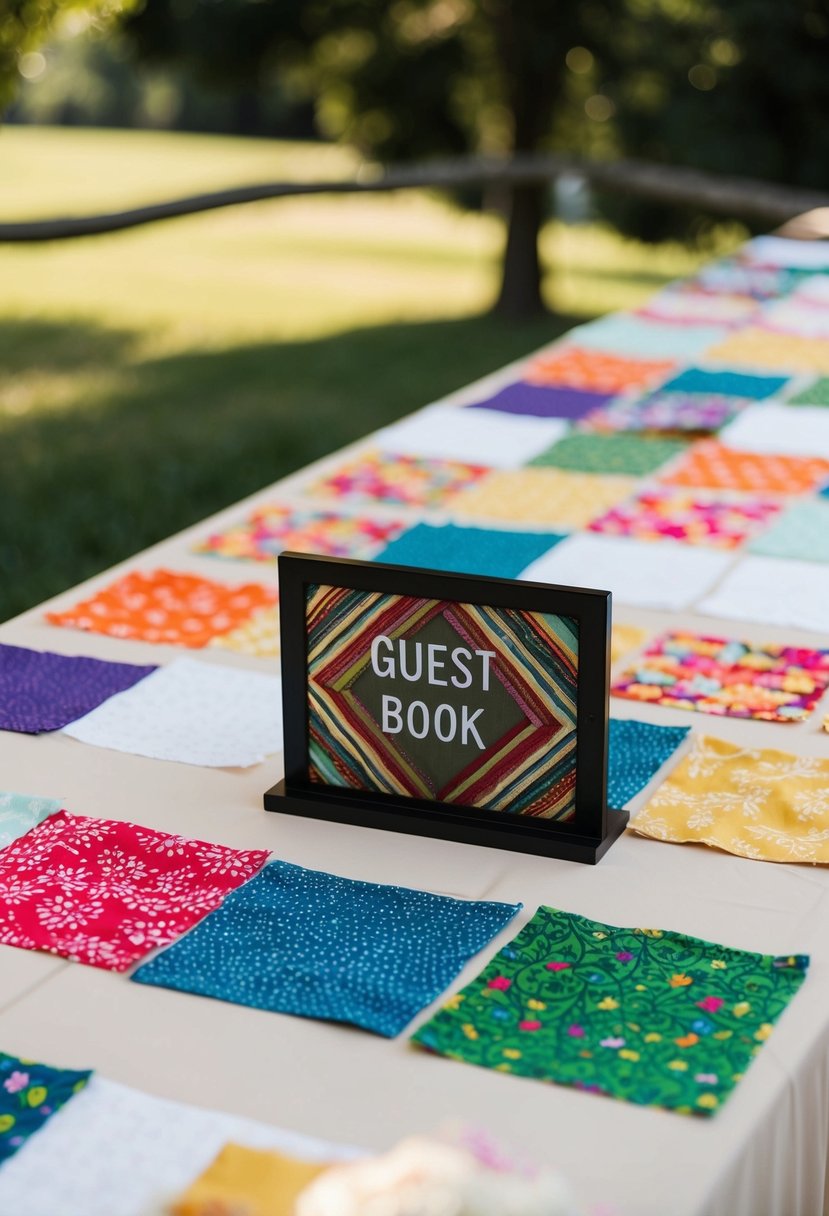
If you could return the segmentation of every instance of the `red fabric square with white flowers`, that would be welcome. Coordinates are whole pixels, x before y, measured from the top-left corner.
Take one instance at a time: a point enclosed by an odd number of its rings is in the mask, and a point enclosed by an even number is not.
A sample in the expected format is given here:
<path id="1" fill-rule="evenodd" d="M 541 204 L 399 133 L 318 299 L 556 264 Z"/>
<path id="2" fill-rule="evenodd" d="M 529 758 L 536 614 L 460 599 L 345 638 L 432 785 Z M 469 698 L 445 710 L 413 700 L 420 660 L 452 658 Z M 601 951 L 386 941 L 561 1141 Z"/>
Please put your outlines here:
<path id="1" fill-rule="evenodd" d="M 242 850 L 168 834 L 128 823 L 72 815 L 62 810 L 0 852 L 0 943 L 44 951 L 112 971 L 124 971 L 158 947 L 170 944 L 222 903 L 224 897 L 258 873 L 270 855 L 264 850 Z"/>

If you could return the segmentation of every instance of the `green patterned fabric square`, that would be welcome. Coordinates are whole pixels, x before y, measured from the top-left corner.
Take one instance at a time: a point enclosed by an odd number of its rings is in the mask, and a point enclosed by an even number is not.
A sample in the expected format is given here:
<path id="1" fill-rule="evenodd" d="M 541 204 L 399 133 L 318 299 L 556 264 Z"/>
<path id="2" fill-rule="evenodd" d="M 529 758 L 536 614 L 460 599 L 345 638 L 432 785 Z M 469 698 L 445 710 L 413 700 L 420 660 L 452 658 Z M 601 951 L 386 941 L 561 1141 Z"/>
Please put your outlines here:
<path id="1" fill-rule="evenodd" d="M 749 551 L 755 554 L 815 562 L 829 562 L 829 500 L 817 498 L 794 502 L 788 506 L 769 528 L 749 544 Z"/>
<path id="2" fill-rule="evenodd" d="M 562 1084 L 644 1105 L 662 1107 L 686 1114 L 712 1116 L 731 1092 L 805 978 L 809 956 L 776 957 L 738 950 L 666 930 L 620 928 L 542 906 L 530 922 L 468 986 L 447 1001 L 443 1008 L 413 1036 L 412 1042 L 428 1051 L 511 1074 Z"/>
<path id="3" fill-rule="evenodd" d="M 809 386 L 790 398 L 790 404 L 798 405 L 829 406 L 829 377 L 823 377 L 815 380 Z"/>
<path id="4" fill-rule="evenodd" d="M 657 470 L 686 449 L 687 443 L 680 440 L 644 438 L 639 435 L 623 433 L 608 435 L 579 432 L 564 437 L 530 462 L 536 466 L 544 466 L 593 473 L 623 474 L 642 476 Z"/>

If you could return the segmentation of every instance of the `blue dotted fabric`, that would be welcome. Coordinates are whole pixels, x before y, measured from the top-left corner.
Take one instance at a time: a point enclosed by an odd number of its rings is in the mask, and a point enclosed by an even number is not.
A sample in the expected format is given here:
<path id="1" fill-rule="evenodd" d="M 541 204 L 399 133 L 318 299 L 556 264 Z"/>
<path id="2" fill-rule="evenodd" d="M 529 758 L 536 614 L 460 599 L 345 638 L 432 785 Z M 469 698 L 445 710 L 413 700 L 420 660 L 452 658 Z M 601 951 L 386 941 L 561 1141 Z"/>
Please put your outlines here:
<path id="1" fill-rule="evenodd" d="M 398 1035 L 418 1012 L 445 990 L 465 964 L 510 922 L 523 905 L 461 900 L 406 888 L 355 881 L 280 861 L 271 862 L 183 938 L 136 971 L 131 978 L 137 982 L 181 990 L 266 1010 L 353 1024 L 387 1037 Z"/>
<path id="2" fill-rule="evenodd" d="M 452 525 L 438 526 L 420 523 L 390 543 L 377 557 L 378 561 L 456 572 L 510 578 L 517 577 L 526 567 L 551 549 L 564 538 L 564 534 L 541 532 L 518 532 Z"/>
<path id="3" fill-rule="evenodd" d="M 642 790 L 661 766 L 679 747 L 689 732 L 690 727 L 668 727 L 632 720 L 611 719 L 609 725 L 609 754 L 608 807 L 622 809 Z"/>

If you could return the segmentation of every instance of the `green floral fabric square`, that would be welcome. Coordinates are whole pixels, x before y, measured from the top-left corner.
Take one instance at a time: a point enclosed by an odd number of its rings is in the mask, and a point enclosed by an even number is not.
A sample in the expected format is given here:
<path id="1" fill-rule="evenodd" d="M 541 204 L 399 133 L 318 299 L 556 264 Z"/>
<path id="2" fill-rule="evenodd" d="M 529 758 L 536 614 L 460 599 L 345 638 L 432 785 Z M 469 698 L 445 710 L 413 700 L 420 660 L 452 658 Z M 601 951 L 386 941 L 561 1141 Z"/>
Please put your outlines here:
<path id="1" fill-rule="evenodd" d="M 669 931 L 620 928 L 542 906 L 527 926 L 507 945 L 474 981 L 448 1001 L 411 1039 L 419 1047 L 448 1057 L 513 1074 L 571 1086 L 644 1105 L 664 1107 L 685 1114 L 712 1115 L 738 1082 L 805 978 L 808 956 L 775 957 L 733 949 Z"/>
<path id="2" fill-rule="evenodd" d="M 597 434 L 586 432 L 575 432 L 561 439 L 530 462 L 535 466 L 553 467 L 575 471 L 643 476 L 657 470 L 686 449 L 687 443 L 681 440 L 653 438 L 645 438 L 638 434 Z"/>
<path id="3" fill-rule="evenodd" d="M 92 1073 L 88 1071 L 65 1070 L 0 1053 L 0 1164 L 13 1155 L 28 1139 L 45 1125 L 49 1118 L 86 1085 Z"/>

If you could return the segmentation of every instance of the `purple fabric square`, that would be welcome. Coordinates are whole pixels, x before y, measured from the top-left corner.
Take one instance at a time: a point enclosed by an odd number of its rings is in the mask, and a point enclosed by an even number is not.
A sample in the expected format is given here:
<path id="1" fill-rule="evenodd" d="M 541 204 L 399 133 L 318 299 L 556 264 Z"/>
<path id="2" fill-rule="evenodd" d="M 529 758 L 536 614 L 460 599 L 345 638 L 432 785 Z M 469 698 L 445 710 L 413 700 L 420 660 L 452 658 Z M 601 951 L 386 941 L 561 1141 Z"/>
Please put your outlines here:
<path id="1" fill-rule="evenodd" d="M 147 666 L 110 662 L 84 657 L 73 657 L 8 645 L 0 645 L 0 729 L 32 734 L 57 730 L 83 716 L 111 697 L 131 687 L 156 670 L 156 666 Z"/>
<path id="2" fill-rule="evenodd" d="M 472 404 L 469 408 L 489 409 L 514 414 L 579 420 L 592 411 L 602 406 L 612 399 L 613 394 L 598 393 L 558 386 L 538 385 L 520 381 L 506 387 L 491 397 Z"/>

